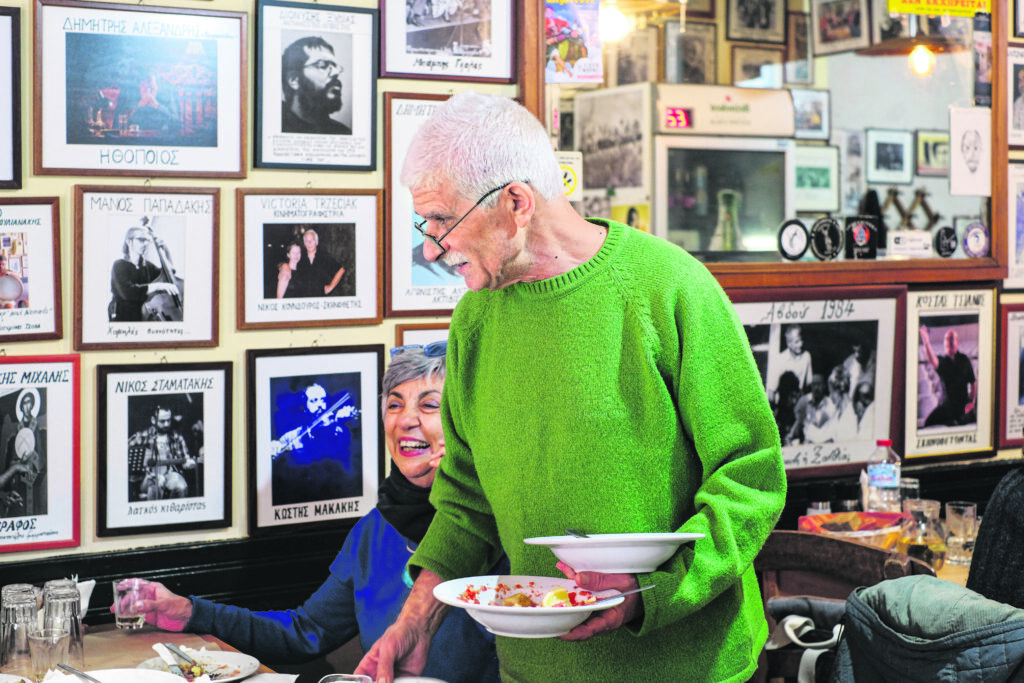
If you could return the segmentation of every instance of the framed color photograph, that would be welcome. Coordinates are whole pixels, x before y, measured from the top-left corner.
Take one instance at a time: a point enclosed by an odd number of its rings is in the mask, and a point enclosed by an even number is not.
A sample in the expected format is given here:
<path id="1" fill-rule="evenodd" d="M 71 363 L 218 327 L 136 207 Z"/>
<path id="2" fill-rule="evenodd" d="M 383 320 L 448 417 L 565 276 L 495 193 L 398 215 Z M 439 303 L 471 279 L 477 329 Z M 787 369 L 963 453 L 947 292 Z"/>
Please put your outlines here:
<path id="1" fill-rule="evenodd" d="M 1024 146 L 1024 45 L 1010 45 L 1007 51 L 1006 71 L 1008 80 L 1007 91 L 1008 115 L 1007 137 L 1009 145 L 1015 147 Z"/>
<path id="2" fill-rule="evenodd" d="M 249 533 L 254 534 L 324 523 L 351 523 L 368 512 L 376 504 L 377 490 L 384 473 L 385 448 L 380 410 L 381 381 L 384 367 L 384 345 L 254 350 L 246 351 L 249 494 Z"/>
<path id="3" fill-rule="evenodd" d="M 908 294 L 905 456 L 921 456 L 983 451 L 993 448 L 994 348 L 994 289 L 915 291 Z"/>
<path id="4" fill-rule="evenodd" d="M 786 468 L 792 476 L 818 476 L 827 468 L 830 473 L 858 473 L 873 456 L 877 438 L 893 438 L 897 448 L 902 412 L 902 369 L 906 291 L 904 286 L 805 288 L 795 291 L 784 289 L 738 289 L 729 291 L 748 338 L 778 425 Z"/>
<path id="5" fill-rule="evenodd" d="M 1000 303 L 1001 332 L 1000 385 L 1003 389 L 1000 398 L 998 448 L 1009 448 L 1020 447 L 1024 442 L 1024 299 L 1019 295 L 1014 295 L 1015 303 Z"/>
<path id="6" fill-rule="evenodd" d="M 0 488 L 0 552 L 8 552 L 73 547 L 80 546 L 80 358 L 76 355 L 49 356 L 0 356 L 0 412 L 3 416 L 0 437 L 3 441 L 4 483 Z M 56 426 L 53 430 L 47 429 L 50 422 Z"/>
<path id="7" fill-rule="evenodd" d="M 114 536 L 229 527 L 231 523 L 232 459 L 232 362 L 132 365 L 97 365 L 97 536 Z"/>
<path id="8" fill-rule="evenodd" d="M 794 103 L 795 129 L 795 138 L 804 139 L 829 140 L 831 134 L 830 119 L 831 121 L 830 91 L 792 88 L 790 92 Z"/>
<path id="9" fill-rule="evenodd" d="M 866 179 L 869 184 L 908 184 L 912 182 L 914 172 L 913 133 L 909 131 L 874 129 L 867 129 L 865 138 L 866 154 Z"/>
<path id="10" fill-rule="evenodd" d="M 727 11 L 726 38 L 731 41 L 747 41 L 761 43 L 784 43 L 786 35 L 786 2 L 782 0 L 726 0 Z"/>
<path id="11" fill-rule="evenodd" d="M 1007 165 L 1006 185 L 1008 214 L 1007 227 L 1007 257 L 1008 271 L 1003 283 L 1005 289 L 1024 289 L 1024 163 L 1011 163 Z"/>
<path id="12" fill-rule="evenodd" d="M 383 318 L 382 195 L 381 190 L 256 190 L 238 188 L 236 192 L 236 242 L 243 256 L 236 260 L 237 292 L 237 322 L 239 329 L 314 327 L 381 323 Z"/>
<path id="13" fill-rule="evenodd" d="M 387 78 L 422 78 L 434 80 L 457 80 L 511 83 L 515 78 L 514 40 L 514 3 L 510 0 L 484 0 L 472 3 L 440 1 L 429 3 L 418 0 L 410 3 L 405 0 L 381 0 L 382 36 L 382 61 L 381 76 Z"/>
<path id="14" fill-rule="evenodd" d="M 781 89 L 783 84 L 784 50 L 780 48 L 765 48 L 733 44 L 732 49 L 732 84 L 739 87 Z"/>
<path id="15" fill-rule="evenodd" d="M 664 23 L 664 81 L 670 83 L 717 84 L 717 25 L 712 23 L 694 22 L 686 21 L 686 33 L 680 33 L 680 22 L 675 20 L 669 20 Z"/>
<path id="16" fill-rule="evenodd" d="M 386 235 L 386 248 L 388 268 L 388 283 L 386 295 L 386 311 L 389 316 L 445 315 L 450 313 L 466 290 L 464 279 L 441 261 L 429 262 L 423 257 L 423 236 L 412 226 L 421 219 L 414 211 L 410 191 L 399 183 L 398 178 L 411 139 L 421 125 L 448 96 L 385 92 L 385 195 L 388 199 L 388 217 Z"/>
<path id="17" fill-rule="evenodd" d="M 217 347 L 219 298 L 216 294 L 219 259 L 219 188 L 169 188 L 75 185 L 75 319 L 74 342 L 76 349 Z"/>
<path id="18" fill-rule="evenodd" d="M 868 0 L 810 0 L 812 35 L 812 50 L 815 57 L 860 49 L 870 44 L 869 9 Z"/>
<path id="19" fill-rule="evenodd" d="M 839 148 L 832 146 L 815 146 L 797 145 L 795 152 L 795 189 L 793 201 L 796 210 L 802 212 L 838 212 L 840 203 L 839 188 Z"/>
<path id="20" fill-rule="evenodd" d="M 787 12 L 787 23 L 784 80 L 787 84 L 804 85 L 811 85 L 814 81 L 814 64 L 809 37 L 809 14 L 805 12 Z"/>
<path id="21" fill-rule="evenodd" d="M 376 169 L 376 82 L 378 51 L 378 11 L 373 9 L 267 0 L 259 0 L 257 7 L 255 168 L 301 168 L 352 171 L 372 171 Z"/>
<path id="22" fill-rule="evenodd" d="M 8 342 L 59 339 L 63 338 L 61 254 L 59 199 L 55 197 L 0 199 L 0 213 L 4 217 L 0 223 L 0 338 Z"/>
<path id="23" fill-rule="evenodd" d="M 20 9 L 11 7 L 0 7 L 0 91 L 3 95 L 0 106 L 0 189 L 18 189 L 22 187 L 21 132 L 21 64 Z"/>
<path id="24" fill-rule="evenodd" d="M 35 10 L 35 174 L 243 178 L 247 171 L 243 141 L 246 136 L 247 13 L 134 5 L 79 2 L 75 0 L 39 0 Z"/>
<path id="25" fill-rule="evenodd" d="M 915 133 L 916 143 L 916 174 L 920 176 L 946 176 L 949 172 L 949 131 L 929 130 L 920 130 Z"/>
<path id="26" fill-rule="evenodd" d="M 395 347 L 407 345 L 426 345 L 433 342 L 447 340 L 449 335 L 449 323 L 412 323 L 396 325 L 396 334 Z"/>

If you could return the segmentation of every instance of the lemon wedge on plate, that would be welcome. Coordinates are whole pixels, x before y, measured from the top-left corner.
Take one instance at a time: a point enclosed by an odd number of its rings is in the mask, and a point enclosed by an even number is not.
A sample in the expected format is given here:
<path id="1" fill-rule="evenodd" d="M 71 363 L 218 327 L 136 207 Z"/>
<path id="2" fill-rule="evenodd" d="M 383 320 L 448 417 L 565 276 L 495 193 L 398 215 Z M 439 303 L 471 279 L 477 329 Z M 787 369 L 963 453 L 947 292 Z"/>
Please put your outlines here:
<path id="1" fill-rule="evenodd" d="M 571 605 L 567 589 L 563 587 L 559 587 L 550 591 L 543 597 L 541 607 L 567 607 Z"/>

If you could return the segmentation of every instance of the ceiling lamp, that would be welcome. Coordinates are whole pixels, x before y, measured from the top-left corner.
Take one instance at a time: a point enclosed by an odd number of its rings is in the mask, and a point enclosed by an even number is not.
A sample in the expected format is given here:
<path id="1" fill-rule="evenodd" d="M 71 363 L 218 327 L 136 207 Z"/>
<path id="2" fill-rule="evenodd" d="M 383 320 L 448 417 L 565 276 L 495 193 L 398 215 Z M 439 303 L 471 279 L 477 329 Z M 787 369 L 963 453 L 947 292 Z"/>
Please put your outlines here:
<path id="1" fill-rule="evenodd" d="M 598 28 L 599 36 L 602 43 L 620 41 L 631 29 L 631 22 L 612 0 L 608 5 L 603 4 L 599 7 Z"/>
<path id="2" fill-rule="evenodd" d="M 911 35 L 884 40 L 878 43 L 855 51 L 856 55 L 869 56 L 907 56 L 911 70 L 915 75 L 924 76 L 929 74 L 934 66 L 936 54 L 955 52 L 965 50 L 967 46 L 956 40 L 945 36 L 925 34 L 918 31 L 918 23 L 916 15 L 911 15 L 909 31 Z"/>

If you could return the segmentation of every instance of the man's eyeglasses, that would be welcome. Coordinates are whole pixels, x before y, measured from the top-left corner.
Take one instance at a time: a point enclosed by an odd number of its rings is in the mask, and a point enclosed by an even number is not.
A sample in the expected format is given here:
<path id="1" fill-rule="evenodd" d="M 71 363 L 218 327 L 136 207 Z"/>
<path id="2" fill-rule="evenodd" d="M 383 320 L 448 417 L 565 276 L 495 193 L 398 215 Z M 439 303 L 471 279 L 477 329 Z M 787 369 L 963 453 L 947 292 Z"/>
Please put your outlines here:
<path id="1" fill-rule="evenodd" d="M 405 345 L 392 348 L 390 354 L 392 358 L 397 354 L 409 350 L 422 350 L 424 356 L 430 358 L 444 356 L 446 352 L 447 344 L 447 340 L 432 342 L 425 345 L 415 344 Z"/>
<path id="2" fill-rule="evenodd" d="M 321 72 L 328 72 L 333 71 L 339 74 L 344 73 L 344 67 L 333 61 L 322 59 L 310 63 L 304 64 L 304 68 L 313 68 Z"/>
<path id="3" fill-rule="evenodd" d="M 447 252 L 447 248 L 441 242 L 464 220 L 478 207 L 492 195 L 503 190 L 515 181 L 510 181 L 487 192 L 460 218 L 452 224 L 452 226 L 439 237 L 435 237 L 426 232 L 426 225 L 431 219 L 426 219 L 414 224 L 414 228 L 423 236 L 425 241 L 428 241 L 441 251 L 441 255 Z M 522 182 L 529 183 L 528 179 Z"/>

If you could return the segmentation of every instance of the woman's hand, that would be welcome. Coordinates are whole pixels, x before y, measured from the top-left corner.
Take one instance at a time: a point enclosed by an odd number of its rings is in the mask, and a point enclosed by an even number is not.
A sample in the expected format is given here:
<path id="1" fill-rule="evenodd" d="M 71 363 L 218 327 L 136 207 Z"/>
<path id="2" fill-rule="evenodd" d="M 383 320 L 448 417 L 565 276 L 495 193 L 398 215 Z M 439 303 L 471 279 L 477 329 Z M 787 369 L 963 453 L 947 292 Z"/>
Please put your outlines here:
<path id="1" fill-rule="evenodd" d="M 643 615 L 644 611 L 642 598 L 638 593 L 623 598 L 623 603 L 613 608 L 593 612 L 588 619 L 568 633 L 558 637 L 563 640 L 572 641 L 585 640 L 603 633 L 610 632 Z M 559 561 L 556 566 L 571 580 L 575 581 L 577 585 L 591 591 L 598 591 L 614 589 L 622 592 L 640 587 L 636 576 L 632 574 L 608 574 L 587 571 L 575 572 L 571 566 Z"/>

